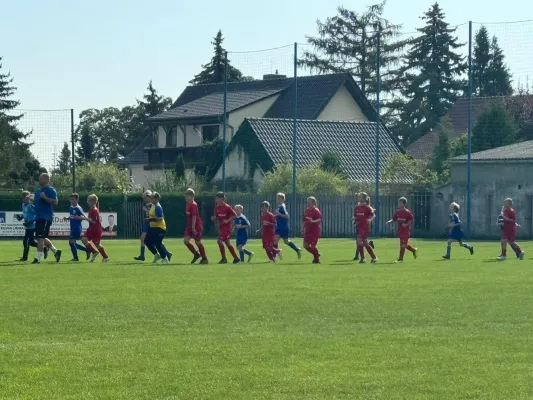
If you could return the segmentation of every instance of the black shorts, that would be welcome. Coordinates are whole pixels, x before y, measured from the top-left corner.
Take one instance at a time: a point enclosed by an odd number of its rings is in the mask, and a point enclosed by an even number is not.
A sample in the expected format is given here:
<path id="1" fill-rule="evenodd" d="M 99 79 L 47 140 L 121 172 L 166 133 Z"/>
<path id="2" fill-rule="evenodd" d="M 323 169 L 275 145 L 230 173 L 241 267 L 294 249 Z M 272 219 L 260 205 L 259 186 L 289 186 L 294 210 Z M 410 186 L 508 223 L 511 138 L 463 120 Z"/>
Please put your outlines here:
<path id="1" fill-rule="evenodd" d="M 48 220 L 42 219 L 38 219 L 36 220 L 35 229 L 35 234 L 36 238 L 40 239 L 44 239 L 48 238 L 50 230 L 52 223 L 53 222 Z"/>

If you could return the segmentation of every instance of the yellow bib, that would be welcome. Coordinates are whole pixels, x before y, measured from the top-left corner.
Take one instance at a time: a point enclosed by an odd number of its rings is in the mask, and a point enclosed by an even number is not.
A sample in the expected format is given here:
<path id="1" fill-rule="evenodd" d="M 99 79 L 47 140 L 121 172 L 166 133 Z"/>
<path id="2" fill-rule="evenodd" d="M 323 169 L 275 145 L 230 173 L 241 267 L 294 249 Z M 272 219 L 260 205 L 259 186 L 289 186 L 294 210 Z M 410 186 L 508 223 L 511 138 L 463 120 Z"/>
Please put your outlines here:
<path id="1" fill-rule="evenodd" d="M 160 229 L 166 230 L 166 225 L 164 217 L 161 221 L 150 222 L 150 227 L 155 228 L 162 228 Z M 156 207 L 161 207 L 158 202 L 158 204 L 152 206 L 149 211 L 149 217 L 152 218 L 157 218 L 156 211 Z"/>

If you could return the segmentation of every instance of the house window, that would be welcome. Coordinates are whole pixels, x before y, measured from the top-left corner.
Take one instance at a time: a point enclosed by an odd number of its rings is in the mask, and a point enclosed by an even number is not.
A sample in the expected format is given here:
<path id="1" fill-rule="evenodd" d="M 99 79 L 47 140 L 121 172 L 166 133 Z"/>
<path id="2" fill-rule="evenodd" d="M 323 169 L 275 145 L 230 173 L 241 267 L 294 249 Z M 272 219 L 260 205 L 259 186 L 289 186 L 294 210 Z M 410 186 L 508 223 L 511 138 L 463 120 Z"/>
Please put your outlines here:
<path id="1" fill-rule="evenodd" d="M 203 141 L 208 141 L 210 142 L 214 140 L 219 137 L 219 132 L 220 126 L 218 125 L 205 125 L 207 126 L 202 126 L 202 137 Z"/>
<path id="2" fill-rule="evenodd" d="M 175 127 L 166 130 L 166 147 L 176 147 L 177 145 L 177 128 Z"/>

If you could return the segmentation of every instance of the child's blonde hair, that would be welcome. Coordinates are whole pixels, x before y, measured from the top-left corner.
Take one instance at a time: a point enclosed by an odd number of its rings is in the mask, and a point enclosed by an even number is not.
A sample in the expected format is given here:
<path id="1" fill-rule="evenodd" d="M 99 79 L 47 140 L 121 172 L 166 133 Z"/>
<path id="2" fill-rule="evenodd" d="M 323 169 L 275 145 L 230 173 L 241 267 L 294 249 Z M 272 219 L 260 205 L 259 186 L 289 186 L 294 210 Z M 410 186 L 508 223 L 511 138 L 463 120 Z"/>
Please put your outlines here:
<path id="1" fill-rule="evenodd" d="M 185 195 L 188 196 L 189 196 L 194 198 L 195 196 L 195 192 L 192 188 L 188 188 L 185 192 Z"/>
<path id="2" fill-rule="evenodd" d="M 460 210 L 460 205 L 456 202 L 452 202 L 450 206 L 454 208 L 455 212 L 459 212 Z"/>
<path id="3" fill-rule="evenodd" d="M 152 195 L 152 191 L 150 190 L 146 190 L 142 195 L 143 198 L 148 197 L 150 197 Z"/>
<path id="4" fill-rule="evenodd" d="M 505 202 L 509 202 L 512 206 L 513 203 L 513 200 L 511 198 L 507 198 L 503 201 Z"/>
<path id="5" fill-rule="evenodd" d="M 88 200 L 92 200 L 94 201 L 97 208 L 99 208 L 99 200 L 97 195 L 96 194 L 92 194 L 88 196 Z"/>
<path id="6" fill-rule="evenodd" d="M 286 197 L 285 198 L 285 194 L 280 192 L 280 193 L 277 194 L 277 198 L 282 199 L 280 200 L 284 201 Z"/>
<path id="7" fill-rule="evenodd" d="M 266 207 L 268 210 L 270 207 L 270 203 L 268 201 L 264 201 L 261 203 L 261 207 Z"/>
<path id="8" fill-rule="evenodd" d="M 242 205 L 238 204 L 239 205 L 235 205 L 235 210 L 239 210 L 242 214 L 244 208 L 243 207 Z"/>
<path id="9" fill-rule="evenodd" d="M 315 197 L 311 196 L 310 198 L 309 196 L 307 200 L 310 201 L 315 205 L 317 204 L 317 201 Z"/>

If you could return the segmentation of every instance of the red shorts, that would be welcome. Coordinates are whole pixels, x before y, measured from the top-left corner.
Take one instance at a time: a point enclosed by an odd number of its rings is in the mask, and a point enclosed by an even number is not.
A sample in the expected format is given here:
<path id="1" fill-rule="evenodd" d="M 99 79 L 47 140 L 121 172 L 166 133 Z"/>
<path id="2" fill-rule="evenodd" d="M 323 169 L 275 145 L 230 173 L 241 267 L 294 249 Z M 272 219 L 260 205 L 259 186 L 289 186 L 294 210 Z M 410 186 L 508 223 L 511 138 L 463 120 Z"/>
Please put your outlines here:
<path id="1" fill-rule="evenodd" d="M 229 241 L 231 238 L 231 231 L 229 230 L 220 230 L 218 234 L 218 240 L 225 242 Z"/>
<path id="2" fill-rule="evenodd" d="M 99 244 L 101 242 L 102 234 L 97 232 L 86 231 L 83 236 L 87 238 L 87 239 L 95 244 Z"/>
<path id="3" fill-rule="evenodd" d="M 399 232 L 399 239 L 401 243 L 407 244 L 410 238 L 410 232 Z"/>
<path id="4" fill-rule="evenodd" d="M 265 249 L 270 249 L 274 248 L 274 240 L 272 239 L 266 239 L 268 240 L 263 239 L 262 242 L 264 250 Z"/>
<path id="5" fill-rule="evenodd" d="M 305 244 L 316 246 L 319 240 L 319 236 L 317 235 L 304 235 L 303 242 Z"/>
<path id="6" fill-rule="evenodd" d="M 506 240 L 509 242 L 514 242 L 516 239 L 516 231 L 515 229 L 511 230 L 507 230 L 505 228 L 502 232 L 502 239 Z"/>
<path id="7" fill-rule="evenodd" d="M 201 231 L 197 231 L 195 235 L 192 230 L 188 228 L 185 230 L 184 237 L 188 237 L 196 241 L 201 240 L 203 235 L 203 232 Z"/>
<path id="8" fill-rule="evenodd" d="M 358 238 L 364 240 L 366 240 L 368 237 L 370 233 L 370 230 L 366 228 L 360 228 L 358 232 Z"/>

